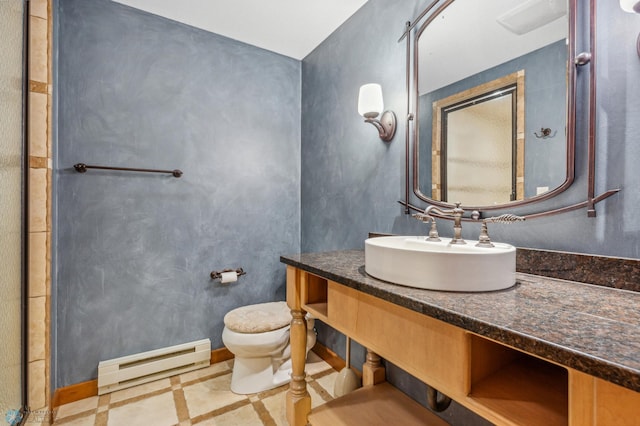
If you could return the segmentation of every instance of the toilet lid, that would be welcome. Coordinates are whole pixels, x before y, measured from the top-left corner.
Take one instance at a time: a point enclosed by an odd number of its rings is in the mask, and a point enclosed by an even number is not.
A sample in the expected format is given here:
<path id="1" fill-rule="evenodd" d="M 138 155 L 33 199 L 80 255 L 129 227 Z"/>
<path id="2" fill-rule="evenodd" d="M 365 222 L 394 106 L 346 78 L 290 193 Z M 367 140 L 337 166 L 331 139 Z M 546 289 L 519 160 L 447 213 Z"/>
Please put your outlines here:
<path id="1" fill-rule="evenodd" d="M 224 318 L 224 323 L 227 328 L 235 332 L 242 333 L 261 333 L 276 330 L 284 327 L 290 324 L 292 318 L 286 302 L 270 302 L 266 303 L 245 306 L 237 308 L 227 313 Z"/>

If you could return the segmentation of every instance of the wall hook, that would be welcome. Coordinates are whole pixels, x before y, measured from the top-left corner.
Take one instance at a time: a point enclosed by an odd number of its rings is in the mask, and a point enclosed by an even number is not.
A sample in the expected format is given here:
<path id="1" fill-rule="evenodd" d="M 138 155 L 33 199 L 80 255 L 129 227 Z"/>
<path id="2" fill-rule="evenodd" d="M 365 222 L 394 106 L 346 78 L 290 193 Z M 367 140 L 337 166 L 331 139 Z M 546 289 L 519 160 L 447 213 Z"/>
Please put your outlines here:
<path id="1" fill-rule="evenodd" d="M 553 131 L 549 128 L 541 128 L 540 130 L 540 134 L 537 133 L 539 132 L 534 132 L 534 135 L 538 138 L 544 139 L 553 137 L 556 135 L 557 131 L 554 131 L 552 135 L 551 132 Z"/>

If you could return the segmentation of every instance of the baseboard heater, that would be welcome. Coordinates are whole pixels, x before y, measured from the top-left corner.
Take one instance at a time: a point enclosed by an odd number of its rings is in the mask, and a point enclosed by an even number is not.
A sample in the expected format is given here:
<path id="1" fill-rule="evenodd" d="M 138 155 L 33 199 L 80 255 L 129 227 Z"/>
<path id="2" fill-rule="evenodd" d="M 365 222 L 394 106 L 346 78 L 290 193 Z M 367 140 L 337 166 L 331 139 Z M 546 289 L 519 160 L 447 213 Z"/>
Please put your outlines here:
<path id="1" fill-rule="evenodd" d="M 182 373 L 205 367 L 210 365 L 211 351 L 211 344 L 209 339 L 196 341 L 136 354 L 99 362 L 98 369 L 98 394 L 100 395 Z"/>

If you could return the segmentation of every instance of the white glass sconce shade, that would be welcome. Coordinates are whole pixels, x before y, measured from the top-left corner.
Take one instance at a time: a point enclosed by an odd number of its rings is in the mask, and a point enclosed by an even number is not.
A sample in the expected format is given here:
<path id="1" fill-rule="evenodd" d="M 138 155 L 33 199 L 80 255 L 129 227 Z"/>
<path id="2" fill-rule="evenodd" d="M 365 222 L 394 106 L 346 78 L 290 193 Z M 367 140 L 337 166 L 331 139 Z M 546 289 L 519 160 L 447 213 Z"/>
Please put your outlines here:
<path id="1" fill-rule="evenodd" d="M 358 99 L 358 113 L 365 118 L 365 122 L 372 124 L 378 129 L 380 138 L 386 142 L 391 141 L 395 133 L 396 125 L 396 119 L 395 114 L 391 111 L 386 111 L 382 112 L 384 108 L 382 92 L 382 87 L 378 84 L 373 83 L 371 84 L 366 84 L 360 87 Z M 382 114 L 379 120 L 375 118 Z"/>
<path id="2" fill-rule="evenodd" d="M 620 0 L 620 7 L 625 11 L 631 13 L 640 13 L 640 0 Z"/>
<path id="3" fill-rule="evenodd" d="M 373 84 L 366 84 L 360 87 L 358 102 L 358 111 L 360 115 L 366 118 L 376 118 L 383 110 L 384 106 L 383 102 L 382 89 L 379 84 L 371 83 Z"/>

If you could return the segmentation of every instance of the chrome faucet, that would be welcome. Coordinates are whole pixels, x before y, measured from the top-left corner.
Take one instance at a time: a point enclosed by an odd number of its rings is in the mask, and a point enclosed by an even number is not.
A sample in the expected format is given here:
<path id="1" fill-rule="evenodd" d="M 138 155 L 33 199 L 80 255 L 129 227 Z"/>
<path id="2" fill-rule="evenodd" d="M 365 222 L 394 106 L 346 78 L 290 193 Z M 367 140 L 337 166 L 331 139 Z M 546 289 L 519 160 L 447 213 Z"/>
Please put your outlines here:
<path id="1" fill-rule="evenodd" d="M 442 216 L 451 216 L 454 220 L 454 236 L 451 240 L 450 244 L 467 244 L 462 238 L 461 235 L 462 228 L 461 224 L 464 211 L 460 206 L 461 203 L 455 203 L 456 207 L 452 209 L 442 209 L 433 205 L 424 210 L 424 214 L 420 214 L 414 215 L 414 217 L 425 222 L 432 221 L 432 225 L 428 240 L 431 241 L 439 241 L 439 237 L 438 240 L 432 239 L 433 235 L 438 236 L 435 226 L 435 219 L 432 213 Z"/>

